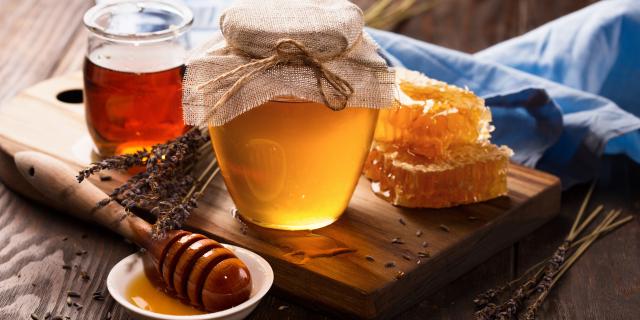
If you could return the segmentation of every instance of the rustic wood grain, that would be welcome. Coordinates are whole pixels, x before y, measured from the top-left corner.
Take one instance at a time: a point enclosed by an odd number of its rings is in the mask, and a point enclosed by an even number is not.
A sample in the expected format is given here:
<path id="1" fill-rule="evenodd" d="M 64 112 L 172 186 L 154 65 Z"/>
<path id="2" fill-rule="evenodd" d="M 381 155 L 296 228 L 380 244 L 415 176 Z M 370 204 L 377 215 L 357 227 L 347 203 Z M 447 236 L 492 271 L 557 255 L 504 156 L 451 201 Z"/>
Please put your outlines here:
<path id="1" fill-rule="evenodd" d="M 24 0 L 16 1 L 2 0 L 0 4 L 0 38 L 2 42 L 0 53 L 0 78 L 3 84 L 0 88 L 0 102 L 11 97 L 21 90 L 50 76 L 58 63 L 59 59 L 67 50 L 68 44 L 76 40 L 77 31 L 81 25 L 82 16 L 92 3 L 86 0 Z"/>
<path id="2" fill-rule="evenodd" d="M 495 284 L 499 284 L 504 283 L 513 279 L 513 267 L 512 262 L 516 257 L 516 253 L 512 246 L 495 255 L 486 263 L 480 265 L 442 289 L 435 294 L 419 303 L 409 310 L 398 316 L 398 319 L 422 319 L 426 320 L 445 319 L 470 319 L 473 312 L 473 305 L 471 302 L 477 293 L 484 290 L 488 283 Z"/>
<path id="3" fill-rule="evenodd" d="M 595 243 L 580 259 L 558 284 L 557 288 L 550 294 L 549 301 L 541 310 L 540 318 L 587 319 L 637 319 L 637 312 L 640 308 L 640 269 L 637 265 L 640 261 L 640 217 L 638 213 L 640 206 L 640 166 L 625 157 L 606 157 L 607 164 L 601 173 L 598 186 L 595 190 L 591 208 L 603 203 L 606 210 L 621 208 L 625 215 L 634 215 L 636 219 Z M 573 220 L 588 186 L 583 184 L 566 193 L 560 217 L 521 241 L 518 246 L 517 273 L 520 274 L 543 258 L 552 254 L 570 228 Z"/>
<path id="4" fill-rule="evenodd" d="M 69 236 L 70 246 L 81 244 L 92 251 L 104 250 L 88 256 L 91 263 L 102 265 L 93 279 L 105 279 L 108 269 L 135 249 L 112 234 L 94 226 L 58 216 L 53 211 L 26 201 L 0 184 L 0 245 L 0 251 L 0 319 L 28 319 L 30 313 L 36 311 L 41 315 L 50 310 L 64 311 L 63 296 L 52 294 L 54 287 L 66 287 L 76 283 L 54 272 L 56 280 L 35 290 L 26 285 L 26 279 L 42 277 L 42 270 L 49 271 L 59 262 L 55 259 L 49 268 L 44 262 L 46 253 L 60 251 L 63 257 L 74 259 L 73 249 L 68 253 L 56 242 L 49 240 Z M 79 19 L 84 9 L 73 8 L 75 4 L 89 6 L 91 1 L 29 0 L 0 0 L 0 37 L 3 41 L 0 51 L 0 72 L 4 76 L 0 89 L 0 101 L 11 97 L 22 89 L 51 76 L 79 69 L 84 53 L 82 32 Z M 640 261 L 638 219 L 623 228 L 592 247 L 599 252 L 588 252 L 573 268 L 543 306 L 540 319 L 576 319 L 579 315 L 586 319 L 635 319 L 639 304 L 638 276 Z M 412 20 L 396 29 L 414 37 L 462 51 L 473 52 L 523 32 L 588 4 L 594 0 L 443 0 L 439 7 Z M 469 298 L 477 293 L 500 284 L 522 271 L 540 258 L 550 254 L 565 232 L 586 188 L 582 186 L 563 193 L 563 216 L 539 229 L 518 245 L 504 250 L 423 302 L 396 318 L 401 319 L 468 319 L 474 310 Z M 626 167 L 630 172 L 614 172 L 609 182 L 603 183 L 595 197 L 608 206 L 618 206 L 623 202 L 627 212 L 636 213 L 640 208 L 638 201 L 638 166 L 627 159 L 615 158 L 614 167 Z M 303 307 L 277 291 L 272 291 L 255 311 L 249 319 L 336 319 L 335 315 L 328 315 L 307 306 Z M 109 309 L 113 311 L 113 320 L 129 319 L 121 309 L 109 298 L 104 307 L 85 307 L 79 319 L 103 319 Z M 23 268 L 25 260 L 10 258 L 21 252 L 21 258 L 31 254 L 31 263 L 40 267 L 36 270 Z M 54 24 L 64 27 L 64 32 L 51 33 Z M 374 0 L 355 0 L 364 7 Z M 89 239 L 80 239 L 81 232 L 89 233 Z M 474 8 L 474 12 L 465 12 L 460 8 Z M 48 9 L 37 17 L 36 10 Z M 608 255 L 614 260 L 608 261 L 600 254 Z M 635 183 L 618 184 L 633 179 Z M 94 254 L 104 255 L 99 261 Z M 66 43 L 73 43 L 66 49 Z M 59 18 L 68 14 L 66 19 Z"/>
<path id="5" fill-rule="evenodd" d="M 133 247 L 125 244 L 123 240 L 100 228 L 71 219 L 64 218 L 62 214 L 26 202 L 0 184 L 0 245 L 0 319 L 28 319 L 30 314 L 34 312 L 42 316 L 47 312 L 57 315 L 69 315 L 76 319 L 98 319 L 104 317 L 109 310 L 118 314 L 122 311 L 114 309 L 115 301 L 109 298 L 101 302 L 92 300 L 91 295 L 98 290 L 106 291 L 105 282 L 108 271 L 115 263 L 133 251 Z M 80 310 L 67 306 L 65 301 L 68 290 L 78 291 L 83 297 L 74 300 L 85 306 Z M 92 278 L 88 281 L 81 280 L 80 271 L 85 271 Z M 71 270 L 62 269 L 64 264 L 72 266 Z M 86 254 L 76 255 L 83 250 L 87 250 Z"/>
<path id="6" fill-rule="evenodd" d="M 265 257 L 271 264 L 275 273 L 275 285 L 287 293 L 308 303 L 323 305 L 332 310 L 368 318 L 393 315 L 410 307 L 418 301 L 469 270 L 492 255 L 535 229 L 554 216 L 559 208 L 560 185 L 556 177 L 512 164 L 508 174 L 508 196 L 478 204 L 438 210 L 412 210 L 397 208 L 378 198 L 370 191 L 369 182 L 362 178 L 343 217 L 328 227 L 309 232 L 274 232 L 250 227 L 248 231 L 230 214 L 234 206 L 220 177 L 215 179 L 186 225 L 198 231 L 206 233 L 217 240 L 245 247 Z M 0 147 L 11 155 L 21 151 L 38 151 L 60 158 L 78 170 L 90 164 L 92 152 L 81 104 L 59 102 L 56 98 L 58 92 L 81 86 L 81 74 L 75 73 L 70 75 L 51 79 L 27 89 L 0 108 Z M 305 264 L 302 256 L 289 254 L 299 251 L 313 250 L 318 247 L 325 250 L 347 248 L 355 252 L 329 258 L 310 259 Z M 114 183 L 124 182 L 124 176 L 115 176 L 108 184 L 97 183 L 106 193 L 112 189 Z M 431 258 L 419 259 L 417 252 L 430 252 Z M 391 238 L 400 237 L 405 244 L 391 244 Z M 398 267 L 385 268 L 384 264 L 392 260 Z M 367 254 L 377 259 L 373 262 L 365 260 Z M 415 236 L 416 229 L 425 232 L 421 237 Z M 420 245 L 424 240 L 430 245 L 425 249 Z M 441 229 L 442 224 L 451 229 L 446 232 Z M 468 220 L 469 215 L 478 220 Z M 397 222 L 401 217 L 405 224 Z M 404 275 L 398 279 L 398 272 Z"/>
<path id="7" fill-rule="evenodd" d="M 432 9 L 397 26 L 393 31 L 407 35 L 411 37 L 454 49 L 470 53 L 476 52 L 504 40 L 517 36 L 567 13 L 577 10 L 597 1 L 598 0 L 568 0 L 564 1 L 552 0 L 417 0 L 421 1 L 433 1 L 437 3 Z M 354 2 L 364 8 L 368 6 L 376 0 L 355 0 Z"/>
<path id="8" fill-rule="evenodd" d="M 75 31 L 72 38 L 67 47 L 55 65 L 55 67 L 50 74 L 49 77 L 55 77 L 71 73 L 82 69 L 87 49 L 87 42 L 88 31 L 82 26 L 78 26 Z"/>

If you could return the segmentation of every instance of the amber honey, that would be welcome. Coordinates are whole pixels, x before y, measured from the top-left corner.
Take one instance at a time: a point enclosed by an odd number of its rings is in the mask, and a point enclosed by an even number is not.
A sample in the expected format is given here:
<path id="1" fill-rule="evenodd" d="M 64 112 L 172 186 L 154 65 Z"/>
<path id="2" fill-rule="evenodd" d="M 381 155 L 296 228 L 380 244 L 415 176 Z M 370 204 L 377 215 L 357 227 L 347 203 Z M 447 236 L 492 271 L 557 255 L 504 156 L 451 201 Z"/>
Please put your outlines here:
<path id="1" fill-rule="evenodd" d="M 154 285 L 144 273 L 139 273 L 131 282 L 127 288 L 126 295 L 130 303 L 144 310 L 167 315 L 194 315 L 205 314 L 205 312 L 186 304 L 164 292 L 162 289 Z"/>
<path id="2" fill-rule="evenodd" d="M 85 113 L 87 125 L 96 147 L 96 152 L 102 156 L 135 152 L 140 149 L 159 143 L 163 143 L 183 133 L 185 128 L 183 121 L 181 106 L 181 84 L 184 67 L 182 63 L 182 49 L 178 47 L 149 48 L 126 51 L 126 59 L 122 58 L 125 54 L 120 52 L 128 49 L 112 46 L 95 50 L 86 58 L 84 67 L 85 103 Z"/>
<path id="3" fill-rule="evenodd" d="M 378 113 L 376 109 L 358 108 L 349 108 L 339 111 L 333 111 L 323 104 L 299 101 L 275 100 L 266 103 L 242 114 L 224 125 L 210 128 L 213 144 L 226 185 L 241 216 L 256 224 L 264 227 L 291 230 L 313 229 L 323 227 L 337 220 L 346 208 L 359 178 L 371 141 Z"/>

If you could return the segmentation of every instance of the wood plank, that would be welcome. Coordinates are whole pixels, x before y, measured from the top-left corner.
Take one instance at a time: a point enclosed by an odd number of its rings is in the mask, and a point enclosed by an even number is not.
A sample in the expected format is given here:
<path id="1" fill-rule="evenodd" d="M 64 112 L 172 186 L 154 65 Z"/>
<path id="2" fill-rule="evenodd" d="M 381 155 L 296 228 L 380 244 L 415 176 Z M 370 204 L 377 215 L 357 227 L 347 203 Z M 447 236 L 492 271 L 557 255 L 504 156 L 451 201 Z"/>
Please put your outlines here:
<path id="1" fill-rule="evenodd" d="M 106 291 L 105 282 L 110 267 L 134 250 L 132 246 L 108 231 L 97 228 L 89 224 L 66 218 L 64 215 L 27 202 L 0 184 L 0 242 L 2 246 L 0 251 L 0 314 L 2 319 L 28 319 L 30 314 L 36 312 L 43 320 L 45 312 L 50 312 L 54 315 L 68 315 L 76 319 L 104 319 L 108 311 L 119 317 L 123 317 L 121 308 L 114 311 L 115 301 L 110 297 L 101 302 L 90 299 L 96 290 Z M 80 311 L 65 304 L 67 290 L 77 291 L 83 297 L 73 300 L 84 305 Z M 90 282 L 81 279 L 81 271 L 85 271 L 91 278 Z M 72 266 L 71 270 L 63 270 L 63 265 Z M 87 254 L 77 255 L 81 250 L 87 250 Z"/>
<path id="2" fill-rule="evenodd" d="M 440 1 L 434 0 L 419 0 L 423 1 L 437 1 L 436 5 L 429 11 L 415 17 L 396 27 L 393 31 L 418 39 L 453 49 L 471 53 L 484 49 L 494 44 L 519 35 L 565 14 L 577 10 L 597 1 L 598 0 L 574 0 L 568 1 L 546 0 L 473 0 Z M 364 8 L 370 6 L 375 0 L 355 0 L 354 2 Z"/>
<path id="3" fill-rule="evenodd" d="M 73 36 L 66 49 L 62 54 L 60 58 L 57 62 L 49 77 L 55 77 L 64 75 L 81 70 L 87 50 L 87 42 L 88 32 L 84 26 L 85 25 L 79 25 L 75 31 Z"/>
<path id="4" fill-rule="evenodd" d="M 474 306 L 472 302 L 478 292 L 481 292 L 487 285 L 494 286 L 499 285 L 510 280 L 512 276 L 512 272 L 511 263 L 515 257 L 515 252 L 512 246 L 503 250 L 452 283 L 398 316 L 397 319 L 421 319 L 425 320 L 448 319 L 470 319 L 474 311 Z"/>
<path id="5" fill-rule="evenodd" d="M 0 50 L 0 78 L 4 82 L 0 89 L 0 102 L 5 100 L 15 95 L 24 88 L 34 84 L 50 76 L 63 52 L 67 49 L 67 45 L 75 40 L 75 31 L 81 26 L 83 13 L 92 5 L 91 1 L 83 0 L 65 0 L 63 6 L 59 0 L 25 0 L 21 1 L 3 1 L 0 13 L 0 37 L 4 50 Z"/>
<path id="6" fill-rule="evenodd" d="M 599 240 L 581 257 L 567 274 L 560 280 L 539 314 L 540 319 L 553 318 L 576 319 L 632 319 L 637 317 L 637 311 L 640 304 L 640 265 L 640 224 L 638 210 L 640 206 L 640 166 L 623 156 L 605 158 L 608 163 L 604 168 L 613 168 L 609 171 L 602 172 L 598 187 L 595 189 L 591 208 L 603 203 L 606 210 L 620 208 L 624 210 L 624 214 L 634 215 L 636 219 L 614 232 Z M 517 262 L 519 274 L 542 259 L 552 254 L 568 232 L 581 202 L 587 191 L 588 184 L 577 187 L 566 193 L 560 216 L 536 232 L 526 237 L 520 242 Z"/>
<path id="7" fill-rule="evenodd" d="M 514 165 L 509 168 L 509 196 L 479 204 L 439 210 L 410 210 L 394 207 L 374 195 L 369 189 L 369 182 L 362 178 L 344 217 L 330 226 L 310 232 L 283 232 L 252 228 L 246 233 L 242 224 L 230 214 L 234 206 L 220 178 L 215 179 L 201 203 L 188 222 L 188 226 L 203 231 L 218 240 L 250 248 L 267 258 L 276 272 L 275 285 L 299 299 L 342 312 L 369 318 L 380 316 L 390 316 L 407 308 L 533 230 L 551 218 L 558 211 L 560 188 L 557 178 L 540 172 Z M 65 77 L 51 79 L 26 90 L 0 110 L 0 145 L 9 155 L 24 149 L 41 151 L 58 157 L 80 169 L 92 160 L 91 144 L 85 126 L 82 105 L 61 102 L 55 98 L 60 91 L 81 87 L 81 77 L 78 73 Z M 290 254 L 299 250 L 308 250 L 310 246 L 321 246 L 326 249 L 347 247 L 355 252 L 330 258 L 303 260 L 303 256 Z M 428 242 L 432 257 L 417 265 L 417 252 L 426 250 L 420 245 L 424 241 Z M 119 180 L 117 175 L 113 182 L 99 184 L 105 190 L 111 190 Z M 400 245 L 390 243 L 393 237 L 401 237 L 406 243 Z M 398 267 L 385 268 L 384 264 L 392 260 Z M 450 232 L 445 232 L 438 227 L 443 224 L 451 228 Z M 366 261 L 365 255 L 375 256 L 376 262 Z M 419 229 L 425 233 L 417 238 L 414 233 Z M 398 218 L 403 218 L 407 225 L 398 223 Z M 467 216 L 476 216 L 477 220 L 468 220 Z M 398 273 L 405 275 L 399 279 Z"/>

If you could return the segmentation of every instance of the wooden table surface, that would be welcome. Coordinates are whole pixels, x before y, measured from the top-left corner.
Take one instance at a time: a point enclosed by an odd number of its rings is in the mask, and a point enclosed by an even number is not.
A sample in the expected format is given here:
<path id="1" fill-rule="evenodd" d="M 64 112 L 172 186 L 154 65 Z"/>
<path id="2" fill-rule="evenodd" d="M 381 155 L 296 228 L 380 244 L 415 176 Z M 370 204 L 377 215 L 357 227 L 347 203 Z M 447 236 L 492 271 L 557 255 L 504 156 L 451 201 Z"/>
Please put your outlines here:
<path id="1" fill-rule="evenodd" d="M 97 290 L 105 290 L 106 274 L 118 260 L 136 250 L 132 245 L 101 228 L 74 220 L 54 211 L 32 203 L 10 191 L 0 182 L 0 319 L 28 319 L 32 312 L 42 317 L 47 312 L 57 315 L 67 315 L 74 319 L 105 319 L 109 313 L 112 319 L 130 319 L 111 297 L 102 302 L 90 300 L 91 294 Z M 25 88 L 47 78 L 79 70 L 83 59 L 86 34 L 81 23 L 82 15 L 93 3 L 86 0 L 0 0 L 0 103 Z M 640 220 L 635 220 L 596 243 L 561 281 L 541 310 L 540 319 L 635 319 L 640 308 Z M 473 52 L 510 37 L 518 35 L 543 23 L 593 2 L 588 0 L 458 0 L 442 2 L 435 9 L 400 26 L 397 31 L 438 44 L 469 52 Z M 582 184 L 563 193 L 562 213 L 559 217 L 495 256 L 398 317 L 398 319 L 470 319 L 473 312 L 472 298 L 478 293 L 514 278 L 536 262 L 552 253 L 568 230 L 573 217 L 586 190 Z M 640 207 L 640 167 L 625 157 L 606 158 L 593 203 L 601 203 L 610 208 L 623 208 L 625 213 L 636 215 Z M 337 317 L 297 303 L 294 298 L 271 291 L 249 319 L 331 319 Z M 65 302 L 68 289 L 80 292 L 82 309 L 68 307 Z M 81 270 L 91 277 L 87 282 L 81 278 Z M 358 4 L 365 6 L 372 1 L 360 0 Z M 62 269 L 65 264 L 73 266 L 71 270 Z"/>

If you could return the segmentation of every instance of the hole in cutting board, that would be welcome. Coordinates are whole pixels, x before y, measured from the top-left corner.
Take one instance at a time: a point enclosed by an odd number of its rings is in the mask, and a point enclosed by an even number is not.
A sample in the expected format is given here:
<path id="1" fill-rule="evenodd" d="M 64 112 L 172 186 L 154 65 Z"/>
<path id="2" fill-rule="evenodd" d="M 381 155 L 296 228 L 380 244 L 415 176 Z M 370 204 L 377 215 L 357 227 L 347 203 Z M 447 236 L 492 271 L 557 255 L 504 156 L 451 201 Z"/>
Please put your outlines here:
<path id="1" fill-rule="evenodd" d="M 56 99 L 62 102 L 66 103 L 75 104 L 79 104 L 83 102 L 83 91 L 80 89 L 73 89 L 69 90 L 63 91 L 57 94 Z"/>

